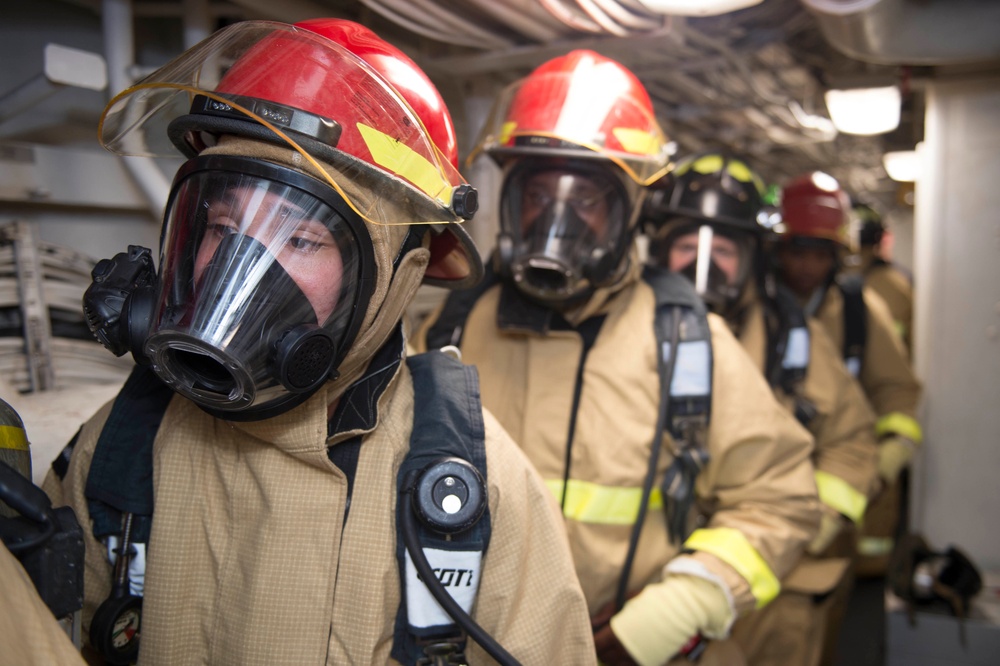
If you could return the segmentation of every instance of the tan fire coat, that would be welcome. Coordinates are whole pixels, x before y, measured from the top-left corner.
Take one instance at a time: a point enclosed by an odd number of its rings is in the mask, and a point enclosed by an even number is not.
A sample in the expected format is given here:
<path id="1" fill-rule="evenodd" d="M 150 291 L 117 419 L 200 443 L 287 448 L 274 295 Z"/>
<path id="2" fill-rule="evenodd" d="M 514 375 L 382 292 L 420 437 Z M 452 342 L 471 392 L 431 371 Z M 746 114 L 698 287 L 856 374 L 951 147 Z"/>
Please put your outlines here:
<path id="1" fill-rule="evenodd" d="M 862 520 L 868 501 L 877 491 L 877 452 L 874 431 L 874 415 L 858 383 L 846 369 L 840 355 L 817 320 L 808 321 L 810 340 L 810 355 L 801 395 L 815 407 L 816 415 L 807 426 L 815 438 L 813 460 L 820 499 L 826 506 L 858 523 Z M 733 639 L 744 649 L 748 662 L 759 666 L 789 664 L 811 665 L 819 663 L 826 633 L 831 629 L 831 619 L 839 617 L 846 604 L 851 581 L 848 577 L 850 558 L 830 556 L 849 554 L 829 548 L 820 559 L 806 554 L 782 583 L 782 593 L 774 603 L 739 620 L 733 628 Z M 765 369 L 767 344 L 763 308 L 756 302 L 746 310 L 739 336 L 740 342 L 761 371 Z M 779 400 L 794 414 L 796 398 L 776 389 Z"/>
<path id="2" fill-rule="evenodd" d="M 883 262 L 878 262 L 871 265 L 864 273 L 864 282 L 866 286 L 880 296 L 885 302 L 888 307 L 894 322 L 896 329 L 907 348 L 912 351 L 913 292 L 912 286 L 908 278 L 901 272 L 890 264 Z"/>
<path id="3" fill-rule="evenodd" d="M 876 414 L 876 435 L 881 436 L 895 433 L 909 438 L 918 445 L 922 439 L 922 431 L 915 417 L 922 388 L 912 370 L 905 347 L 895 330 L 892 317 L 884 301 L 870 289 L 864 288 L 863 295 L 867 311 L 867 338 L 862 366 L 858 379 Z M 842 349 L 844 339 L 843 298 L 838 288 L 829 288 L 816 314 L 837 350 Z"/>
<path id="4" fill-rule="evenodd" d="M 666 570 L 701 575 L 720 583 L 731 594 L 736 612 L 746 611 L 773 598 L 779 590 L 779 579 L 789 571 L 816 530 L 820 512 L 811 462 L 812 438 L 774 399 L 765 381 L 719 317 L 710 316 L 713 352 L 713 394 L 708 444 L 712 460 L 697 478 L 696 492 L 703 514 L 684 547 L 694 550 L 690 556 L 680 555 L 681 545 L 669 543 L 658 490 L 651 501 L 628 587 L 634 591 L 663 579 Z M 613 599 L 637 513 L 654 434 L 660 394 L 654 330 L 654 293 L 644 282 L 625 287 L 601 309 L 607 316 L 582 368 L 582 388 L 571 455 L 565 513 L 575 564 L 592 613 Z M 583 342 L 576 330 L 499 330 L 497 317 L 501 286 L 493 286 L 476 302 L 467 319 L 461 346 L 464 361 L 479 366 L 484 402 L 527 454 L 557 498 L 562 496 L 567 446 L 567 433 Z M 673 458 L 676 444 L 665 434 L 656 485 Z"/>
<path id="5" fill-rule="evenodd" d="M 289 413 L 261 422 L 233 423 L 212 418 L 186 399 L 175 396 L 165 414 L 154 445 L 155 516 L 148 549 L 140 662 L 144 664 L 391 664 L 389 655 L 400 594 L 395 525 L 397 471 L 409 446 L 414 404 L 412 379 L 403 363 L 379 398 L 377 424 L 363 437 L 346 524 L 347 477 L 330 461 L 326 450 L 359 432 L 343 432 L 327 440 L 327 387 Z M 558 510 L 536 473 L 494 418 L 484 411 L 492 537 L 485 560 L 474 618 L 522 663 L 594 663 L 594 652 L 587 609 L 575 576 Z M 45 489 L 75 509 L 87 534 L 85 630 L 97 605 L 108 596 L 111 570 L 103 547 L 91 537 L 84 489 L 96 439 L 109 412 L 108 406 L 83 428 L 62 484 L 51 473 Z M 467 653 L 471 663 L 493 663 L 472 641 Z"/>
<path id="6" fill-rule="evenodd" d="M 827 506 L 857 523 L 861 520 L 869 498 L 877 492 L 877 452 L 874 431 L 875 417 L 859 384 L 848 372 L 839 353 L 818 321 L 810 319 L 808 323 L 810 338 L 810 355 L 808 368 L 803 384 L 803 397 L 815 407 L 816 415 L 807 426 L 815 439 L 816 445 L 813 457 L 820 499 Z M 764 371 L 767 343 L 762 308 L 757 304 L 749 308 L 738 339 L 759 370 Z M 794 413 L 794 397 L 780 392 L 779 399 Z"/>

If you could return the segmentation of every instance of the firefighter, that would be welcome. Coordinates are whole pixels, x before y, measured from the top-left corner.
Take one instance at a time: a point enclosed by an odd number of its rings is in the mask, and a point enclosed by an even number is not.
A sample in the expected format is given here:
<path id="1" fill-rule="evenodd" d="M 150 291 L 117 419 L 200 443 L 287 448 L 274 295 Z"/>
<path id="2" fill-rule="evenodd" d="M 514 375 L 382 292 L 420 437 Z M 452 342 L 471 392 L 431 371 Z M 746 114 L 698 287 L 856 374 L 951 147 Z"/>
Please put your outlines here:
<path id="1" fill-rule="evenodd" d="M 813 172 L 793 179 L 783 188 L 781 206 L 782 222 L 784 226 L 775 254 L 781 279 L 805 307 L 807 314 L 818 318 L 842 355 L 848 368 L 858 379 L 876 415 L 875 433 L 878 440 L 879 474 L 884 487 L 868 510 L 859 545 L 859 574 L 882 575 L 887 565 L 900 519 L 900 493 L 898 481 L 922 440 L 922 431 L 916 416 L 921 387 L 911 368 L 904 344 L 897 334 L 888 308 L 883 300 L 857 280 L 838 275 L 848 243 L 849 199 L 836 180 L 824 172 Z"/>
<path id="2" fill-rule="evenodd" d="M 819 534 L 808 547 L 808 554 L 783 582 L 782 593 L 772 604 L 735 623 L 734 636 L 745 649 L 750 664 L 819 664 L 825 636 L 836 636 L 851 585 L 849 566 L 854 549 L 853 527 L 862 520 L 869 497 L 875 493 L 877 474 L 873 414 L 856 380 L 847 372 L 839 354 L 817 320 L 807 320 L 793 297 L 777 285 L 764 252 L 768 229 L 758 222 L 763 206 L 763 183 L 742 158 L 711 152 L 686 158 L 656 187 L 645 208 L 650 262 L 688 276 L 712 311 L 722 316 L 784 405 L 814 435 L 816 445 L 812 456 L 823 513 Z"/>
<path id="3" fill-rule="evenodd" d="M 522 453 L 480 404 L 473 370 L 439 354 L 406 359 L 401 316 L 422 280 L 444 286 L 474 284 L 483 271 L 476 249 L 458 223 L 475 212 L 474 191 L 460 178 L 453 123 L 436 89 L 412 60 L 361 25 L 337 19 L 316 19 L 299 23 L 240 22 L 217 33 L 115 98 L 102 118 L 102 141 L 112 151 L 151 151 L 168 140 L 189 159 L 177 172 L 165 216 L 159 271 L 148 272 L 149 252 L 136 247 L 98 265 L 84 305 L 96 334 L 111 349 L 143 361 L 120 394 L 80 430 L 65 468 L 49 474 L 45 487 L 55 502 L 73 506 L 87 531 L 85 629 L 93 646 L 123 662 L 136 636 L 141 664 L 256 664 L 413 663 L 448 658 L 490 664 L 496 653 L 531 663 L 593 663 L 588 615 L 556 506 Z M 456 610 L 442 611 L 434 583 L 449 587 Z M 432 471 L 439 482 L 437 496 L 422 490 Z M 455 448 L 469 452 L 467 461 L 448 456 Z M 412 458 L 418 447 L 433 465 Z M 113 582 L 107 552 L 118 565 Z"/>
<path id="4" fill-rule="evenodd" d="M 871 206 L 861 203 L 855 203 L 852 207 L 851 241 L 854 254 L 854 269 L 861 274 L 865 285 L 883 299 L 889 308 L 897 331 L 908 349 L 912 351 L 913 290 L 911 277 L 902 271 L 883 256 L 887 229 L 880 214 Z"/>
<path id="5" fill-rule="evenodd" d="M 646 91 L 628 68 L 592 51 L 578 50 L 546 62 L 501 94 L 479 147 L 503 168 L 499 232 L 493 275 L 474 291 L 455 293 L 425 321 L 416 338 L 418 348 L 458 345 L 465 361 L 479 366 L 484 402 L 524 450 L 562 506 L 576 566 L 592 615 L 598 659 L 606 664 L 678 662 L 707 645 L 697 637 L 723 639 L 737 616 L 769 602 L 779 592 L 779 582 L 817 532 L 819 509 L 810 458 L 811 437 L 774 399 L 762 377 L 720 318 L 708 313 L 684 279 L 653 270 L 644 275 L 633 240 L 646 187 L 661 176 L 668 164 L 663 137 Z M 732 641 L 711 641 L 701 657 L 702 663 L 741 663 Z"/>

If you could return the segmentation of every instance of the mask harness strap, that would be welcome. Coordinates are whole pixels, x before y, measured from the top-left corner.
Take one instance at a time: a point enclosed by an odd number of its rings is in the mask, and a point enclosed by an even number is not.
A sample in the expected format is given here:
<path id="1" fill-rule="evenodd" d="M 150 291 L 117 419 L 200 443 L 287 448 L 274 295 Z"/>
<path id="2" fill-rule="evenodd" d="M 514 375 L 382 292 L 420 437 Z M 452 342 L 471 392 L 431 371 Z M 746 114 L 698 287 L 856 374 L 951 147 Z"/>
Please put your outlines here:
<path id="1" fill-rule="evenodd" d="M 619 611 L 624 604 L 628 589 L 628 581 L 653 487 L 664 433 L 668 429 L 677 448 L 674 459 L 666 471 L 660 487 L 670 543 L 680 543 L 686 538 L 688 517 L 695 499 L 695 482 L 698 474 L 708 464 L 710 457 L 707 446 L 707 430 L 710 414 L 712 366 L 711 336 L 708 326 L 706 308 L 688 280 L 681 275 L 647 266 L 642 277 L 654 290 L 656 301 L 654 323 L 658 352 L 658 367 L 661 389 L 659 412 L 638 514 L 632 533 L 616 596 L 616 607 Z"/>
<path id="2" fill-rule="evenodd" d="M 111 594 L 98 608 L 91 623 L 91 643 L 102 653 L 108 664 L 128 664 L 138 655 L 142 596 L 132 593 L 131 577 L 145 573 L 132 568 L 133 560 L 143 567 L 141 558 L 136 560 L 137 544 L 148 543 L 153 511 L 153 442 L 173 393 L 147 366 L 136 365 L 116 398 L 97 442 L 89 471 L 85 490 L 94 536 L 99 542 L 116 538 L 114 579 Z M 128 639 L 122 643 L 121 635 Z"/>
<path id="3" fill-rule="evenodd" d="M 775 293 L 774 305 L 777 311 L 778 329 L 773 337 L 773 342 L 769 343 L 769 369 L 767 375 L 770 385 L 793 397 L 795 406 L 795 415 L 800 424 L 807 428 L 818 413 L 816 405 L 804 396 L 804 384 L 811 355 L 811 339 L 804 311 L 797 303 L 793 295 L 783 287 L 779 287 Z"/>
<path id="4" fill-rule="evenodd" d="M 867 308 L 863 298 L 862 281 L 858 276 L 845 276 L 838 278 L 836 283 L 841 292 L 844 304 L 843 308 L 844 342 L 843 352 L 845 365 L 854 377 L 859 376 L 864 359 L 867 337 Z"/>

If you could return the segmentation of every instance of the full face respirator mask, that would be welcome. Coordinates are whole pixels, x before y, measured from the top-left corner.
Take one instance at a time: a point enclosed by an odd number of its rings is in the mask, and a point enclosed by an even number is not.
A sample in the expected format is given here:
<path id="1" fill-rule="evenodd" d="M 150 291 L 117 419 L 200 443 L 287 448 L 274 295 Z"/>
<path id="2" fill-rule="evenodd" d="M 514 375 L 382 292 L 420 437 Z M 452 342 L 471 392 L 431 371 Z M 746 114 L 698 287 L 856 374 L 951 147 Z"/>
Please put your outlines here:
<path id="1" fill-rule="evenodd" d="M 650 243 L 650 256 L 653 263 L 678 272 L 689 279 L 710 310 L 723 316 L 729 314 L 738 304 L 748 283 L 753 275 L 756 246 L 749 234 L 738 232 L 721 232 L 710 225 L 692 221 L 681 221 L 674 224 L 660 237 L 654 236 Z"/>
<path id="2" fill-rule="evenodd" d="M 627 231 L 629 197 L 622 182 L 607 170 L 578 163 L 574 164 L 525 161 L 513 167 L 505 179 L 501 199 L 501 231 L 498 241 L 499 260 L 502 273 L 510 278 L 518 289 L 534 300 L 556 307 L 571 307 L 587 297 L 596 288 L 610 285 L 618 278 L 630 237 Z"/>
<path id="3" fill-rule="evenodd" d="M 149 252 L 137 247 L 97 266 L 84 300 L 86 317 L 96 337 L 118 356 L 130 350 L 139 363 L 148 363 L 164 383 L 216 416 L 232 420 L 256 420 L 278 415 L 304 401 L 332 377 L 356 334 L 374 286 L 372 246 L 361 218 L 324 183 L 293 169 L 259 160 L 216 155 L 191 159 L 177 174 L 165 217 L 159 275 L 153 275 Z"/>

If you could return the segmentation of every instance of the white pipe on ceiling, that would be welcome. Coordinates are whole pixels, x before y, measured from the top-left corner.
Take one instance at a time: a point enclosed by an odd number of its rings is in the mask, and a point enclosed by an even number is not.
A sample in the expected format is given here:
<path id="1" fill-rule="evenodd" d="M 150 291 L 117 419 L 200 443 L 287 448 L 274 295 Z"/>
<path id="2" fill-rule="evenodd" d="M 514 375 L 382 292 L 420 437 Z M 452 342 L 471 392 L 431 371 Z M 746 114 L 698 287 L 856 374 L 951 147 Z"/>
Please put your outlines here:
<path id="1" fill-rule="evenodd" d="M 592 0 L 608 15 L 624 27 L 635 30 L 644 31 L 656 30 L 663 26 L 665 19 L 663 15 L 655 16 L 646 10 L 627 5 L 619 0 Z"/>
<path id="2" fill-rule="evenodd" d="M 624 37 L 630 34 L 628 30 L 617 23 L 591 0 L 576 0 L 579 7 L 596 23 L 607 32 L 615 36 Z"/>
<path id="3" fill-rule="evenodd" d="M 102 0 L 102 24 L 109 81 L 109 98 L 132 84 L 128 73 L 134 63 L 134 30 L 131 0 Z M 152 159 L 147 157 L 122 157 L 123 165 L 138 185 L 148 203 L 154 219 L 159 220 L 162 216 L 167 204 L 170 187 L 170 183 Z"/>
<path id="4" fill-rule="evenodd" d="M 539 0 L 542 6 L 556 18 L 567 26 L 575 30 L 586 32 L 599 33 L 603 32 L 602 28 L 597 24 L 588 18 L 580 15 L 574 10 L 564 5 L 561 0 Z"/>

